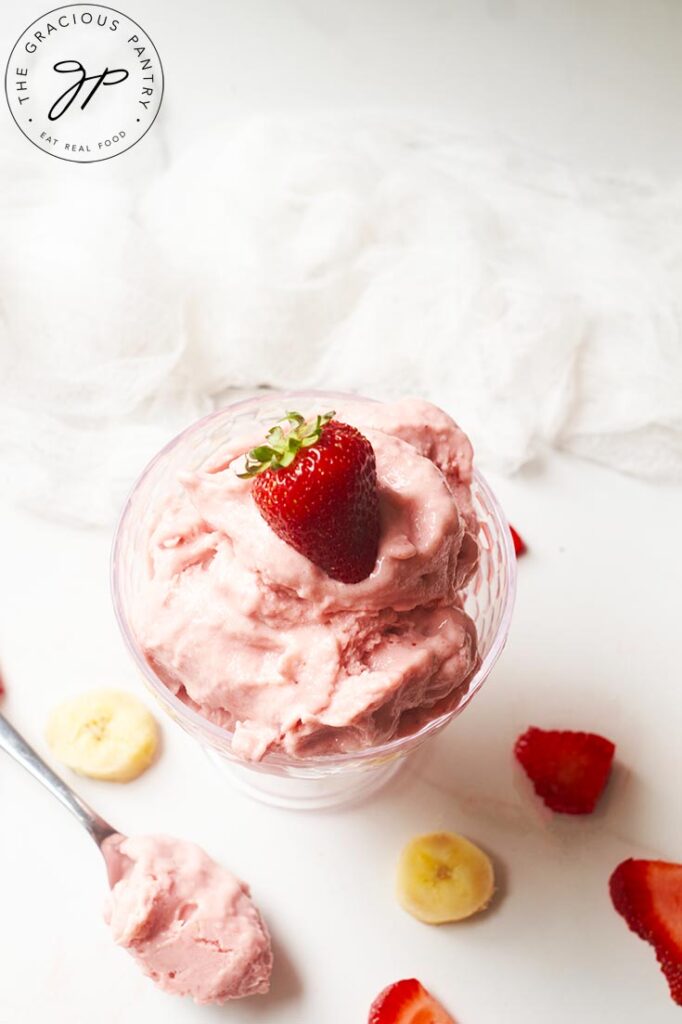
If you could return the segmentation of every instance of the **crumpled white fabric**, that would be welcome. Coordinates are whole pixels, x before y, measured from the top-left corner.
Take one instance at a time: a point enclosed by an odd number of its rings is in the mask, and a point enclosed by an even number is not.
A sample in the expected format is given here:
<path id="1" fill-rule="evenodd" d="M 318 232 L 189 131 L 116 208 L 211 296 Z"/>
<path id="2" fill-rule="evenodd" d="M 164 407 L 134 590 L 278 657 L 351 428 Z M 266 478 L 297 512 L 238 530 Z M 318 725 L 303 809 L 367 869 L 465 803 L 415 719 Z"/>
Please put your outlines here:
<path id="1" fill-rule="evenodd" d="M 0 152 L 0 461 L 3 490 L 44 513 L 92 523 L 111 522 L 129 485 L 154 451 L 182 426 L 226 400 L 233 390 L 264 386 L 351 389 L 379 397 L 420 394 L 446 407 L 472 437 L 480 465 L 513 472 L 550 444 L 645 478 L 682 480 L 682 186 L 590 178 L 510 144 L 485 143 L 452 135 L 447 126 L 411 118 L 346 116 L 315 119 L 265 118 L 227 125 L 162 171 L 153 160 L 137 178 L 123 166 L 128 157 L 87 168 L 38 156 L 26 174 L 13 147 Z"/>

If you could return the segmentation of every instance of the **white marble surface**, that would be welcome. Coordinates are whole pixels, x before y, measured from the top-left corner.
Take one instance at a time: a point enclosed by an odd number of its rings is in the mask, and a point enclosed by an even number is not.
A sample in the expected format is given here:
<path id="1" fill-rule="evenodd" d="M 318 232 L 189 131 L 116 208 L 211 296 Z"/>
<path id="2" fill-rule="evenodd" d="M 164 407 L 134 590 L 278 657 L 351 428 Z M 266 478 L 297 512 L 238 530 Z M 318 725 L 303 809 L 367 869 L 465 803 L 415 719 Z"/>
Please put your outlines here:
<path id="1" fill-rule="evenodd" d="M 558 455 L 546 467 L 495 483 L 512 519 L 525 532 L 533 552 L 521 563 L 518 604 L 510 643 L 499 664 L 473 705 L 383 793 L 356 809 L 306 814 L 269 809 L 237 795 L 173 723 L 164 724 L 164 754 L 144 779 L 124 787 L 77 779 L 78 789 L 121 829 L 165 831 L 192 838 L 249 880 L 276 937 L 277 962 L 271 996 L 217 1010 L 197 1007 L 159 993 L 111 943 L 99 913 L 105 879 L 97 852 L 67 813 L 19 768 L 4 760 L 0 763 L 0 890 L 2 894 L 0 1021 L 4 1024 L 82 1021 L 96 1017 L 108 1023 L 271 1020 L 272 1024 L 338 1024 L 364 1020 L 370 1001 L 383 985 L 402 976 L 417 975 L 445 1001 L 460 1024 L 535 1022 L 602 1024 L 612 1020 L 669 1024 L 679 1018 L 649 948 L 632 936 L 610 906 L 606 881 L 615 864 L 631 854 L 680 858 L 682 835 L 678 789 L 682 763 L 678 732 L 682 705 L 677 662 L 678 594 L 682 557 L 678 538 L 682 490 L 658 488 Z M 45 718 L 55 702 L 90 685 L 140 687 L 112 619 L 107 582 L 108 534 L 71 530 L 3 508 L 0 538 L 0 650 L 8 687 L 5 711 L 43 753 Z M 392 897 L 392 875 L 399 848 L 413 833 L 446 827 L 465 833 L 491 852 L 498 870 L 499 895 L 490 911 L 473 922 L 433 930 L 407 917 Z M 540 808 L 511 760 L 513 738 L 529 724 L 600 729 L 618 743 L 618 762 L 609 791 L 597 813 L 589 819 L 554 818 Z"/>
<path id="2" fill-rule="evenodd" d="M 474 705 L 380 796 L 363 807 L 308 816 L 266 809 L 232 792 L 188 739 L 168 722 L 161 761 L 145 778 L 124 788 L 78 780 L 79 791 L 125 831 L 162 830 L 194 839 L 249 880 L 275 934 L 277 961 L 271 997 L 219 1009 L 199 1009 L 158 992 L 111 943 L 100 917 L 104 878 L 97 852 L 57 803 L 9 761 L 0 761 L 0 1024 L 62 1024 L 97 1019 L 109 1024 L 268 1020 L 274 1024 L 344 1024 L 362 1020 L 380 987 L 401 976 L 418 975 L 447 1005 L 460 1024 L 559 1024 L 679 1020 L 650 949 L 629 934 L 610 906 L 605 881 L 618 860 L 637 853 L 682 858 L 680 696 L 677 660 L 682 490 L 646 485 L 557 455 L 544 466 L 513 480 L 495 481 L 511 518 L 527 536 L 533 552 L 521 565 L 518 605 L 509 648 Z M 677 0 L 570 2 L 531 0 L 372 2 L 137 0 L 124 8 L 152 34 L 166 68 L 166 92 L 156 148 L 169 153 L 190 147 L 222 117 L 273 109 L 429 108 L 465 131 L 510 134 L 589 170 L 677 174 L 682 153 L 678 121 L 682 94 L 679 56 L 682 10 Z M 60 698 L 97 684 L 140 688 L 116 630 L 107 592 L 108 533 L 71 530 L 2 506 L 0 540 L 0 659 L 9 690 L 3 708 L 41 751 L 47 712 Z M 430 930 L 402 913 L 392 895 L 392 870 L 401 844 L 415 832 L 444 827 L 461 831 L 485 846 L 494 857 L 501 891 L 489 913 L 467 924 Z M 618 764 L 607 798 L 590 820 L 558 819 L 543 813 L 511 762 L 512 740 L 529 723 L 601 729 L 618 743 Z M 48 4 L 26 0 L 0 6 L 0 36 L 7 46 Z M 141 175 L 158 162 L 140 145 L 131 154 L 124 173 Z"/>

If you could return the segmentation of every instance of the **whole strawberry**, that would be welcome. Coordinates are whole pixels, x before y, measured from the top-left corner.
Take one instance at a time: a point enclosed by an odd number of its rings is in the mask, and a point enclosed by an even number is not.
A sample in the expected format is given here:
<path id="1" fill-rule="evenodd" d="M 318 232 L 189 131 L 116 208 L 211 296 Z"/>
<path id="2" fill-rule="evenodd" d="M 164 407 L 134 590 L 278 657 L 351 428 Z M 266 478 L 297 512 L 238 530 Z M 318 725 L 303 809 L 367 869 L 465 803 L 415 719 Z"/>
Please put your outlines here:
<path id="1" fill-rule="evenodd" d="M 278 536 L 322 569 L 332 578 L 347 583 L 357 583 L 371 574 L 376 562 L 379 538 L 379 512 L 375 455 L 370 442 L 354 427 L 335 420 L 332 412 L 307 421 L 298 413 L 290 411 L 282 422 L 288 429 L 278 424 L 267 433 L 266 443 L 248 452 L 243 478 L 254 478 L 252 493 L 261 515 Z"/>

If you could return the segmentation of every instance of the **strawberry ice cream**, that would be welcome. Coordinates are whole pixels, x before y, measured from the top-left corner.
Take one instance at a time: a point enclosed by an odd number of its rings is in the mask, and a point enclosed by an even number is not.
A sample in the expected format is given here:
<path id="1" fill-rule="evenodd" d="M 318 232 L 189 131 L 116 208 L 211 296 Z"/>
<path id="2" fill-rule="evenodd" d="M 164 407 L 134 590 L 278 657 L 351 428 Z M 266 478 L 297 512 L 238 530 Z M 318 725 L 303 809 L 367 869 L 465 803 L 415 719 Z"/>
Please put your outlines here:
<path id="1" fill-rule="evenodd" d="M 251 901 L 247 887 L 192 843 L 161 836 L 142 836 L 123 839 L 115 837 L 104 851 L 109 865 L 112 888 L 105 907 L 105 918 L 117 943 L 130 951 L 145 973 L 168 993 L 192 997 L 196 1003 L 221 1003 L 227 1000 L 268 991 L 272 962 L 270 938 L 261 917 Z"/>
<path id="2" fill-rule="evenodd" d="M 462 606 L 461 591 L 478 565 L 477 524 L 471 502 L 472 448 L 466 436 L 443 411 L 424 401 L 407 399 L 392 404 L 346 401 L 336 405 L 336 419 L 356 426 L 371 443 L 376 460 L 380 522 L 379 553 L 371 575 L 357 583 L 338 582 L 277 536 L 264 520 L 253 499 L 252 482 L 237 475 L 244 453 L 262 441 L 263 433 L 226 440 L 200 468 L 182 473 L 177 487 L 149 508 L 144 526 L 147 565 L 137 585 L 131 612 L 132 629 L 156 675 L 184 702 L 233 734 L 232 751 L 254 761 L 274 750 L 300 757 L 356 750 L 411 733 L 432 718 L 456 706 L 478 664 L 476 629 Z"/>

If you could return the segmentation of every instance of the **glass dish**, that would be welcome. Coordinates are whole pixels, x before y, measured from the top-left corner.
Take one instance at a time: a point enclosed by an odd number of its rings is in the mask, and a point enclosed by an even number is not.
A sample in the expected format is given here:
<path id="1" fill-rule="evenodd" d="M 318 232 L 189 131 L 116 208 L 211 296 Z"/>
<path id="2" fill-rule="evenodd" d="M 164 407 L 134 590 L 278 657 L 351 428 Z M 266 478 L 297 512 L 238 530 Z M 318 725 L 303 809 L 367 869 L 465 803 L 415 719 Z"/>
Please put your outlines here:
<path id="1" fill-rule="evenodd" d="M 156 674 L 138 644 L 128 614 L 139 571 L 144 564 L 144 539 L 142 531 L 145 510 L 154 505 L 160 496 L 179 489 L 178 471 L 198 468 L 233 432 L 243 433 L 255 424 L 271 425 L 288 408 L 304 409 L 307 413 L 326 410 L 335 400 L 372 401 L 353 395 L 325 391 L 269 392 L 232 404 L 194 423 L 165 446 L 146 467 L 127 499 L 116 530 L 112 551 L 111 578 L 114 607 L 125 642 L 150 691 L 166 713 L 201 744 L 209 757 L 230 776 L 232 783 L 256 798 L 277 806 L 309 809 L 341 804 L 363 797 L 376 790 L 394 774 L 409 755 L 463 711 L 488 677 L 506 642 L 514 604 L 516 577 L 516 559 L 507 521 L 498 502 L 484 478 L 475 471 L 472 492 L 474 507 L 481 525 L 479 534 L 480 564 L 465 592 L 465 608 L 477 626 L 481 665 L 462 692 L 458 704 L 414 733 L 377 746 L 350 752 L 302 758 L 275 751 L 256 763 L 245 761 L 231 752 L 231 732 L 208 720 L 177 698 Z"/>

